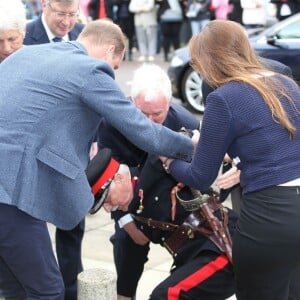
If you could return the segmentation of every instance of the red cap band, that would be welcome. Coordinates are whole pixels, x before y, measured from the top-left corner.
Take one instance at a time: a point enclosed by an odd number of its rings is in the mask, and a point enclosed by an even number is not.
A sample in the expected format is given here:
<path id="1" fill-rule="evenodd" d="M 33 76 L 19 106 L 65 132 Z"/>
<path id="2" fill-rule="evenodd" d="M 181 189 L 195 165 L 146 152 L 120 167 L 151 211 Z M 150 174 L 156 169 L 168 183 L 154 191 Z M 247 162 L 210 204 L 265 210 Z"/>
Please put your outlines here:
<path id="1" fill-rule="evenodd" d="M 92 191 L 95 196 L 100 190 L 103 186 L 108 180 L 113 178 L 119 168 L 120 164 L 119 162 L 112 158 L 111 159 L 108 165 L 103 173 L 95 183 L 92 187 Z"/>

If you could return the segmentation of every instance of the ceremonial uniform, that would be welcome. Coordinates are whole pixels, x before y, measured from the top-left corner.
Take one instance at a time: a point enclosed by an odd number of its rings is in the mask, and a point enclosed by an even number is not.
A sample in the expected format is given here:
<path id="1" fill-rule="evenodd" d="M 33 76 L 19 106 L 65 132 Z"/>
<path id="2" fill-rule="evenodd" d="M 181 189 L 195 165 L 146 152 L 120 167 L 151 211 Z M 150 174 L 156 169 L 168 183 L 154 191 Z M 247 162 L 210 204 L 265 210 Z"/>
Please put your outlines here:
<path id="1" fill-rule="evenodd" d="M 113 244 L 114 257 L 116 269 L 118 274 L 117 281 L 117 294 L 132 298 L 135 294 L 138 282 L 143 272 L 144 267 L 144 263 L 148 260 L 147 256 L 149 251 L 149 243 L 143 246 L 134 243 L 124 230 L 125 229 L 119 227 L 118 222 L 116 222 L 115 225 L 115 233 L 110 239 Z M 147 158 L 147 152 L 140 149 L 128 141 L 128 139 L 112 126 L 104 119 L 102 119 L 98 132 L 98 145 L 100 149 L 109 148 L 112 150 L 113 157 L 119 161 L 119 162 L 127 164 L 130 168 L 133 176 L 138 175 L 142 166 Z M 198 120 L 188 111 L 180 105 L 173 103 L 170 106 L 168 113 L 163 125 L 175 131 L 179 131 L 182 126 L 189 129 L 198 129 L 200 124 Z M 116 221 L 118 221 L 125 213 L 119 210 L 112 213 L 112 218 Z M 135 265 L 128 274 L 127 264 L 128 259 L 135 258 Z M 124 244 L 129 245 L 130 248 L 128 253 L 123 249 L 128 249 Z M 124 276 L 119 276 L 119 274 L 124 274 Z M 126 269 L 122 269 L 124 265 Z"/>
<path id="2" fill-rule="evenodd" d="M 197 234 L 194 238 L 187 238 L 177 252 L 173 254 L 174 261 L 170 276 L 158 285 L 152 292 L 150 299 L 195 299 L 199 300 L 204 299 L 225 299 L 234 294 L 234 279 L 232 266 L 225 254 L 221 252 L 215 244 L 205 236 L 201 234 Z M 131 213 L 137 216 L 165 222 L 172 222 L 171 217 L 171 209 L 172 203 L 170 195 L 171 190 L 177 183 L 172 177 L 165 172 L 160 161 L 155 157 L 151 156 L 147 160 L 142 170 L 137 187 L 136 195 L 133 200 L 130 206 Z M 135 243 L 128 236 L 123 251 L 131 255 L 127 255 L 128 259 L 124 261 L 119 276 L 130 276 L 136 273 L 135 268 L 141 268 L 136 254 L 131 252 L 137 247 L 130 246 Z M 171 235 L 173 231 L 163 230 L 149 226 L 143 222 L 136 221 L 138 228 L 154 243 L 164 244 Z M 177 201 L 176 206 L 176 212 L 174 224 L 181 225 L 190 213 L 184 209 L 182 205 Z M 233 234 L 237 217 L 236 213 L 229 209 L 229 220 L 228 224 L 231 235 Z M 189 189 L 183 189 L 179 195 L 186 200 L 194 198 Z M 143 194 L 144 198 L 141 203 L 140 195 Z M 143 208 L 140 213 L 139 207 L 142 203 Z"/>

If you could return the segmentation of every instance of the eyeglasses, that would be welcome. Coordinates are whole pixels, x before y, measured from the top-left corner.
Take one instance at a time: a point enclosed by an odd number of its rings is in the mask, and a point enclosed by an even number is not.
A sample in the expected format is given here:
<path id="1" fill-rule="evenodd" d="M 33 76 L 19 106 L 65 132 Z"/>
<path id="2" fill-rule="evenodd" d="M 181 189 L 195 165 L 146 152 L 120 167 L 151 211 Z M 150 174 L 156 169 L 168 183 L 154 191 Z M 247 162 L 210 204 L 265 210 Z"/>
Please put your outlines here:
<path id="1" fill-rule="evenodd" d="M 67 17 L 68 17 L 73 20 L 77 19 L 79 16 L 79 12 L 67 13 L 58 11 L 52 8 L 51 4 L 49 2 L 48 5 L 54 14 L 56 18 L 62 20 L 66 18 Z"/>

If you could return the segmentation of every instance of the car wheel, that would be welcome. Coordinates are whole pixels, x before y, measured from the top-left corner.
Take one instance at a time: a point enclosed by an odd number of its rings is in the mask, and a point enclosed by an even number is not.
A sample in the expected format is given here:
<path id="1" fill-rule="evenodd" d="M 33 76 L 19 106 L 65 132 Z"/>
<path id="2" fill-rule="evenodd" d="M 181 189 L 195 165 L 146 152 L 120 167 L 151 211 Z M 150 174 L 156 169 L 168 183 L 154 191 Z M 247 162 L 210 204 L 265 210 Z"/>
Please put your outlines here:
<path id="1" fill-rule="evenodd" d="M 200 113 L 204 113 L 204 106 L 201 86 L 202 88 L 202 79 L 199 74 L 192 69 L 193 68 L 188 68 L 185 73 L 182 80 L 181 88 L 182 92 L 182 96 L 185 102 L 194 110 Z"/>

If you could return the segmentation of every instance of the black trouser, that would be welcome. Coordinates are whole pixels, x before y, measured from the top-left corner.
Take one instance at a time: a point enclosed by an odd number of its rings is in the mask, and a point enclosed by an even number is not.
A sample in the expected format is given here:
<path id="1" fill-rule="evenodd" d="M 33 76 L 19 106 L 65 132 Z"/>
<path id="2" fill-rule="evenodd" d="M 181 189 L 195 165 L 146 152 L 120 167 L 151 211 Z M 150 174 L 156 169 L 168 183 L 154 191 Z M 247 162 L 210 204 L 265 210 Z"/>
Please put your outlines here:
<path id="1" fill-rule="evenodd" d="M 115 234 L 111 240 L 113 244 L 114 254 L 114 259 L 117 272 L 117 294 L 123 296 L 132 298 L 135 296 L 138 283 L 142 275 L 144 268 L 144 264 L 147 262 L 148 258 L 147 258 L 149 250 L 149 243 L 144 246 L 140 246 L 133 241 L 125 231 L 116 224 L 115 229 L 116 229 Z"/>
<path id="2" fill-rule="evenodd" d="M 182 22 L 178 22 L 161 22 L 160 24 L 161 32 L 163 36 L 163 46 L 165 58 L 165 59 L 169 58 L 166 56 L 169 54 L 171 45 L 173 45 L 173 49 L 178 49 L 180 46 L 180 30 Z"/>
<path id="3" fill-rule="evenodd" d="M 65 287 L 65 300 L 77 300 L 77 275 L 84 270 L 83 269 L 81 254 L 82 242 L 85 226 L 85 220 L 83 219 L 76 227 L 71 230 L 66 230 L 56 229 L 56 248 L 57 258 L 60 270 L 64 281 Z"/>
<path id="4" fill-rule="evenodd" d="M 234 236 L 233 245 L 233 262 L 236 280 L 237 289 L 236 293 L 238 300 L 276 300 L 299 299 L 300 257 L 300 187 L 284 187 L 277 186 L 244 195 L 236 232 Z"/>
<path id="5" fill-rule="evenodd" d="M 134 21 L 133 16 L 130 15 L 129 17 L 121 17 L 118 22 L 120 27 L 125 35 L 128 39 L 128 51 L 129 59 L 131 59 L 132 53 L 132 49 L 134 46 L 134 40 L 135 32 Z"/>
<path id="6" fill-rule="evenodd" d="M 50 238 L 46 222 L 37 219 L 31 216 L 11 205 L 0 204 L 0 285 L 1 295 L 10 300 L 31 300 L 35 299 L 54 300 L 64 300 L 64 290 L 63 281 L 53 252 Z"/>
<path id="7" fill-rule="evenodd" d="M 234 293 L 234 281 L 232 267 L 227 257 L 211 251 L 202 251 L 195 258 L 185 261 L 171 273 L 171 275 L 158 285 L 153 291 L 150 298 L 152 300 L 166 300 L 170 299 L 191 300 L 224 300 L 233 295 Z"/>

